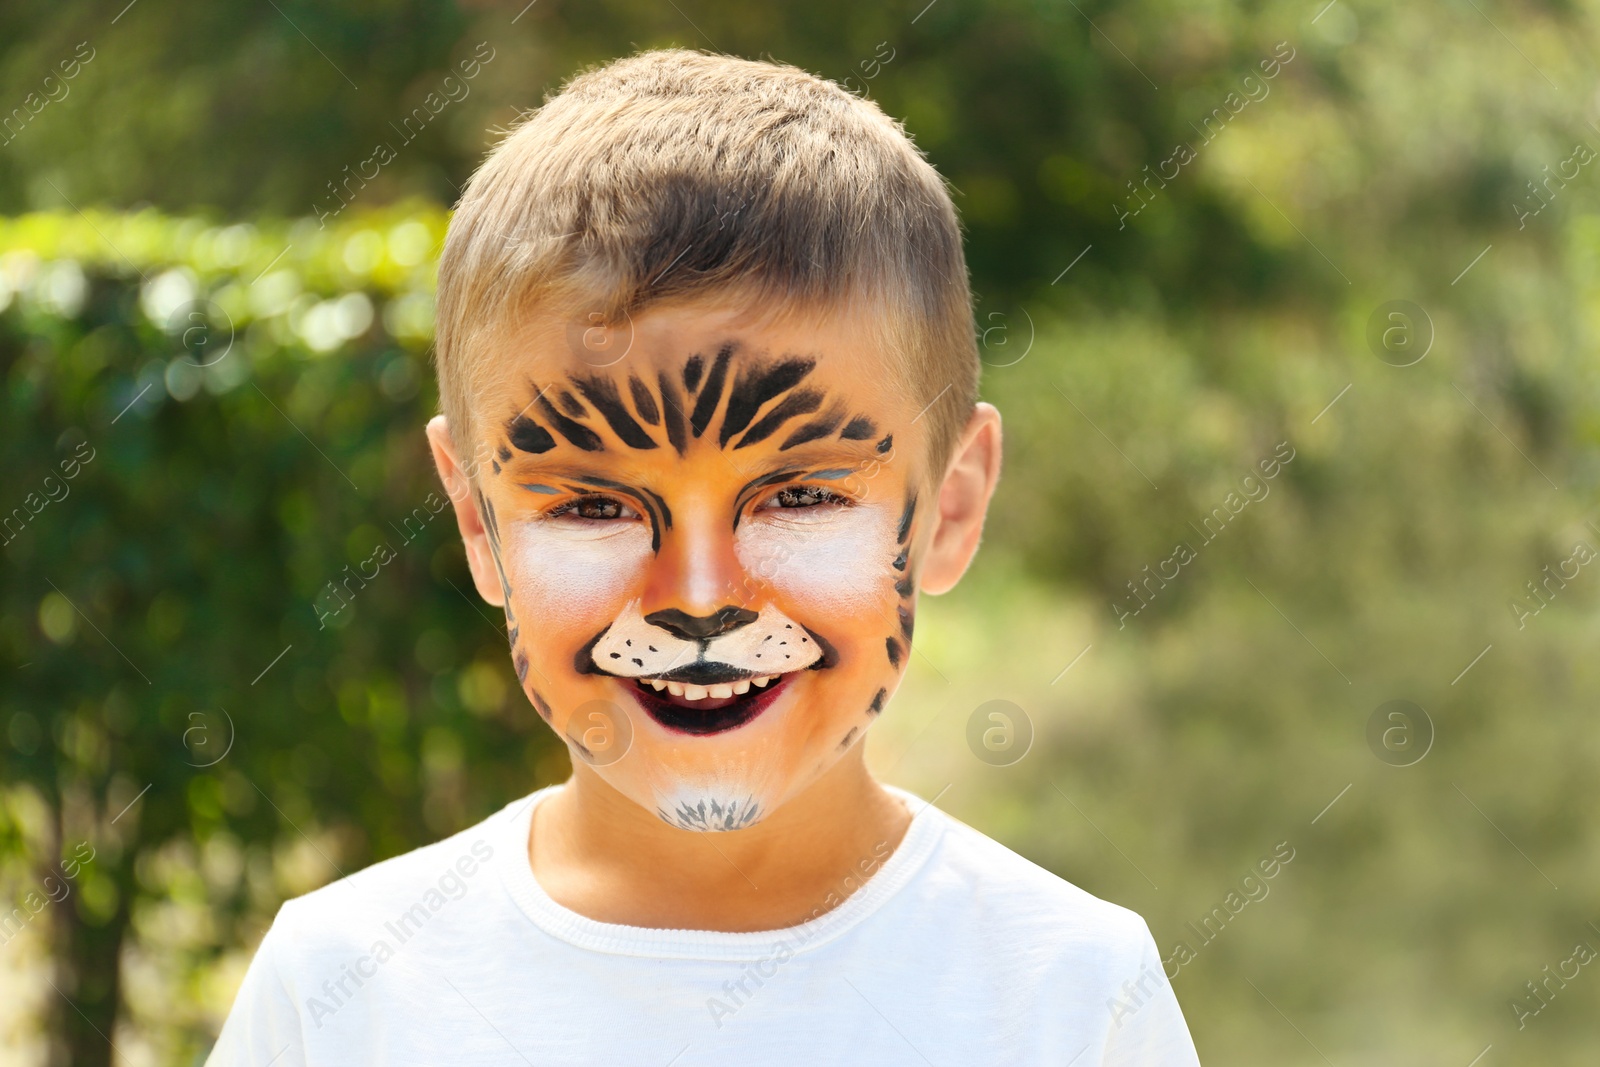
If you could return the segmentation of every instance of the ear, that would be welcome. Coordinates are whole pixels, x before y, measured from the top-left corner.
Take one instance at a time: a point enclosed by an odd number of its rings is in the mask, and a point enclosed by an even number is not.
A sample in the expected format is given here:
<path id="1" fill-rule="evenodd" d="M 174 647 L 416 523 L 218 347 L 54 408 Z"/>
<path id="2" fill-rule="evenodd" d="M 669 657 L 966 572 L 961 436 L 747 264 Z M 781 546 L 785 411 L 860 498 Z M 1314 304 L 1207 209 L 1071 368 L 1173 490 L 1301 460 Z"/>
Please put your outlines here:
<path id="1" fill-rule="evenodd" d="M 428 422 L 426 433 L 438 472 L 452 503 L 476 589 L 485 601 L 496 606 L 504 606 L 504 594 L 482 517 L 479 512 L 468 471 L 458 459 L 445 417 L 439 414 Z"/>
<path id="2" fill-rule="evenodd" d="M 922 564 L 918 588 L 934 596 L 952 589 L 962 577 L 978 547 L 989 502 L 999 479 L 1002 445 L 1000 414 L 991 404 L 979 402 L 958 441 L 938 492 L 934 526 Z"/>

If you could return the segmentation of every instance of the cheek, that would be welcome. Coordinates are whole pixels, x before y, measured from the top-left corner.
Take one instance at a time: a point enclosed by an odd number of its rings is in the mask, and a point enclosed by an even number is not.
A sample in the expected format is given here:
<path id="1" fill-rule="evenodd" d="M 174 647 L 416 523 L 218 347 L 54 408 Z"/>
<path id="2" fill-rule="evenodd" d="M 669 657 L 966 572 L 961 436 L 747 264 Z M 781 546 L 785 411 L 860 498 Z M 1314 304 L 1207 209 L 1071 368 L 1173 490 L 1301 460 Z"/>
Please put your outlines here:
<path id="1" fill-rule="evenodd" d="M 508 564 L 518 607 L 536 624 L 563 628 L 581 623 L 593 631 L 595 620 L 611 620 L 641 579 L 651 557 L 650 536 L 643 528 L 596 539 L 572 539 L 530 525 L 514 534 Z"/>
<path id="2" fill-rule="evenodd" d="M 829 519 L 799 526 L 757 521 L 743 524 L 736 538 L 736 551 L 741 565 L 752 580 L 772 588 L 786 602 L 829 615 L 875 618 L 894 597 L 891 563 L 896 551 L 893 528 L 896 517 L 876 507 L 860 505 L 840 511 Z"/>

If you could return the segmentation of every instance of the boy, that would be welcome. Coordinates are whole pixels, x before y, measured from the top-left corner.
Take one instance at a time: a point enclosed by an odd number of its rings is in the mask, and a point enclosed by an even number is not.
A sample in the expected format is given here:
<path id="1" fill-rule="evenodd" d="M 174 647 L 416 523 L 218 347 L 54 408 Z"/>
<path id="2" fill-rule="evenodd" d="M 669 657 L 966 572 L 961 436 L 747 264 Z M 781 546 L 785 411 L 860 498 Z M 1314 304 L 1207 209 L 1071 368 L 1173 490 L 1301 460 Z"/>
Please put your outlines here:
<path id="1" fill-rule="evenodd" d="M 644 53 L 578 77 L 497 147 L 473 178 L 452 221 L 440 266 L 437 347 L 443 412 L 427 435 L 455 509 L 478 592 L 505 612 L 512 662 L 529 701 L 572 751 L 573 774 L 444 841 L 387 861 L 284 905 L 251 966 L 211 1061 L 217 1064 L 817 1064 L 1196 1065 L 1196 1054 L 1147 926 L 1135 913 L 1096 899 L 865 770 L 862 741 L 908 667 L 917 594 L 951 589 L 974 554 L 1001 462 L 999 413 L 976 400 L 978 360 L 958 220 L 940 177 L 877 106 L 794 68 L 679 50 Z"/>

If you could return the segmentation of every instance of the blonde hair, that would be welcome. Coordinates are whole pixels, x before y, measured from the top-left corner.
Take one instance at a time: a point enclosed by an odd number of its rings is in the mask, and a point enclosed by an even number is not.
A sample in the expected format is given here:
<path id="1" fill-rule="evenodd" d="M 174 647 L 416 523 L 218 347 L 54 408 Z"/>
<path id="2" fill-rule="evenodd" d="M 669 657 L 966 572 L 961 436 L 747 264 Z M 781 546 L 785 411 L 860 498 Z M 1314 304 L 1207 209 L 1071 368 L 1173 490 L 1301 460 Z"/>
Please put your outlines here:
<path id="1" fill-rule="evenodd" d="M 614 324 L 653 305 L 739 293 L 784 315 L 858 305 L 876 309 L 880 343 L 898 355 L 902 382 L 930 423 L 932 474 L 937 479 L 977 399 L 979 363 L 959 220 L 943 180 L 897 122 L 872 103 L 793 66 L 680 49 L 647 51 L 580 74 L 510 129 L 471 178 L 450 223 L 439 268 L 436 343 L 441 402 L 458 451 L 474 446 L 471 396 L 483 362 L 473 358 L 479 342 L 533 307 L 569 303 Z"/>

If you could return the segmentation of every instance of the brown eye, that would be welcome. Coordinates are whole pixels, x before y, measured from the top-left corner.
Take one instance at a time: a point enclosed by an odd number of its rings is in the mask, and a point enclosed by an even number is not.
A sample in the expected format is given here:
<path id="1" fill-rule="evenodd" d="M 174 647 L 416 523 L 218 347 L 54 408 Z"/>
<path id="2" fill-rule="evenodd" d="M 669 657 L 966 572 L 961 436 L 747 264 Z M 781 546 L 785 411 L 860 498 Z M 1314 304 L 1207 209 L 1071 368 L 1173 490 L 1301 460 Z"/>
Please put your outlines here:
<path id="1" fill-rule="evenodd" d="M 807 508 L 827 504 L 844 502 L 844 498 L 825 488 L 818 486 L 791 486 L 779 491 L 769 498 L 765 506 L 783 508 Z"/>
<path id="2" fill-rule="evenodd" d="M 586 496 L 564 503 L 548 513 L 548 517 L 569 516 L 586 520 L 602 521 L 637 518 L 638 514 L 624 503 L 612 497 L 598 496 Z"/>

